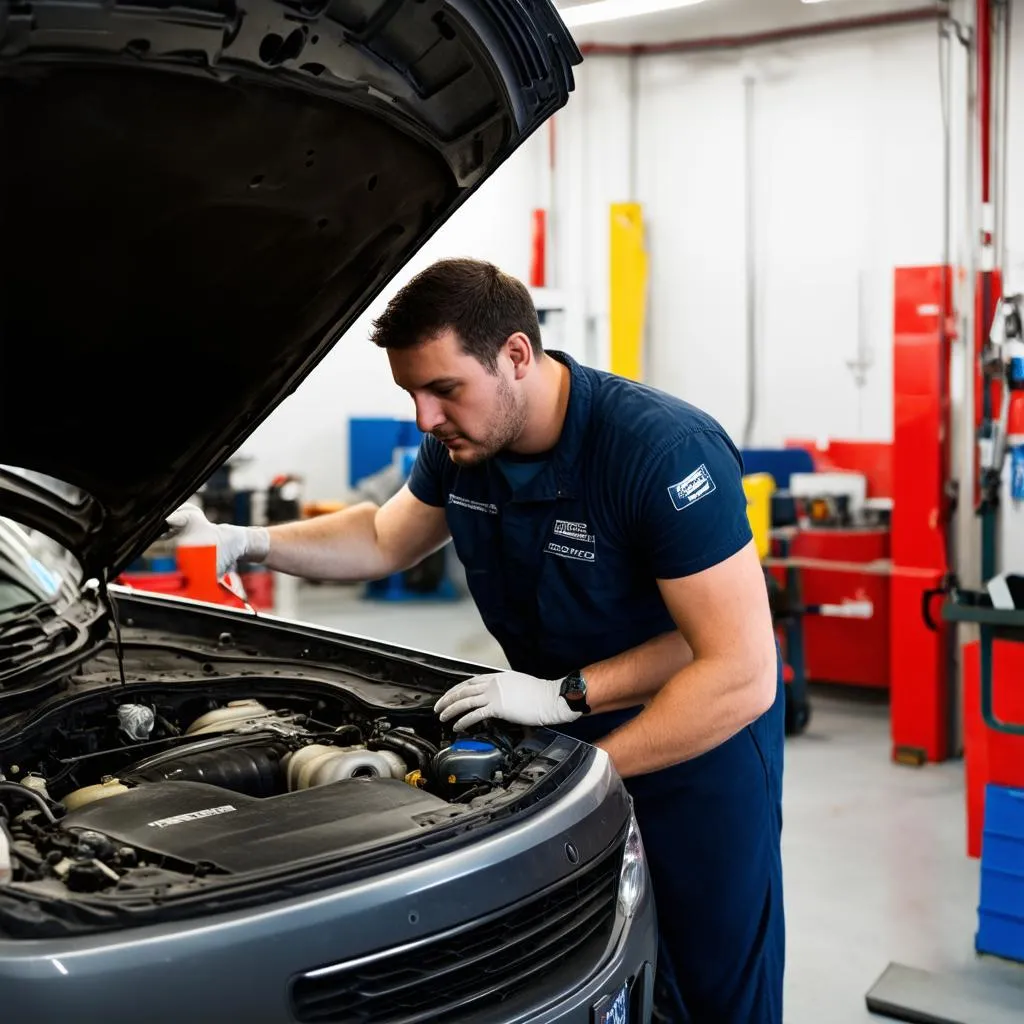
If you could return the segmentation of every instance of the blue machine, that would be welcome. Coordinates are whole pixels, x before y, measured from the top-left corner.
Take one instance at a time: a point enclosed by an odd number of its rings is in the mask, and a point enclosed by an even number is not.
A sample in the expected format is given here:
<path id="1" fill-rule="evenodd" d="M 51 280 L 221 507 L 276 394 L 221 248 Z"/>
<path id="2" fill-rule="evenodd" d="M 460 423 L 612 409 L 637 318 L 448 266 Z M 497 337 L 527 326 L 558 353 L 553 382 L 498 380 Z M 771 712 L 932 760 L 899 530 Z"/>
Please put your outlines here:
<path id="1" fill-rule="evenodd" d="M 349 441 L 349 485 L 355 487 L 359 482 L 394 462 L 395 450 L 402 449 L 412 453 L 408 465 L 410 469 L 423 436 L 413 421 L 384 417 L 350 418 Z"/>
<path id="2" fill-rule="evenodd" d="M 349 433 L 349 480 L 352 487 L 388 466 L 397 465 L 402 479 L 407 479 L 413 467 L 423 436 L 413 421 L 384 417 L 351 418 Z M 457 600 L 459 595 L 444 569 L 445 551 L 430 556 L 421 566 L 367 584 L 363 595 L 369 599 L 389 601 Z"/>

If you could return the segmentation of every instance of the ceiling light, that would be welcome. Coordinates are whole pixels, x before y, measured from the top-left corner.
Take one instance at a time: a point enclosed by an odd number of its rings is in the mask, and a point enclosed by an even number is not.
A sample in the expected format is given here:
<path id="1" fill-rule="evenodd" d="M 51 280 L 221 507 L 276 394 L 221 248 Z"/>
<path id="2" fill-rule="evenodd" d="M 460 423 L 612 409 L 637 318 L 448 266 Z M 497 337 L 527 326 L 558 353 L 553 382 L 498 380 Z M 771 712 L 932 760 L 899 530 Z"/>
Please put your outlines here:
<path id="1" fill-rule="evenodd" d="M 568 27 L 573 28 L 613 20 L 661 12 L 694 5 L 704 2 L 706 0 L 594 0 L 594 2 L 581 4 L 560 11 L 562 19 Z"/>

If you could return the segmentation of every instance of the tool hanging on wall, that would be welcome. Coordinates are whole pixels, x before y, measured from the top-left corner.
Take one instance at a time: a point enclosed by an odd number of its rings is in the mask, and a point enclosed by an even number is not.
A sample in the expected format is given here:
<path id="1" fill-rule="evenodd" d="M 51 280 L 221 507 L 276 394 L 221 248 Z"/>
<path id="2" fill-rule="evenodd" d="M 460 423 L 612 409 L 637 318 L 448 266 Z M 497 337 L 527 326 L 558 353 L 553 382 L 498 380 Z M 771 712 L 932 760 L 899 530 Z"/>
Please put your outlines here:
<path id="1" fill-rule="evenodd" d="M 987 346 L 983 355 L 983 369 L 987 382 L 998 381 L 1002 386 L 1002 399 L 998 420 L 988 425 L 987 436 L 983 441 L 981 459 L 981 500 L 978 511 L 983 516 L 993 515 L 1000 504 L 1000 487 L 1003 468 L 1007 453 L 1011 459 L 1010 493 L 1015 501 L 1024 500 L 1024 331 L 1022 327 L 1022 295 L 1014 295 L 998 300 Z M 983 551 L 983 560 L 994 569 L 996 553 Z M 994 530 L 985 540 L 994 545 Z M 984 574 L 986 579 L 993 574 L 991 570 Z"/>

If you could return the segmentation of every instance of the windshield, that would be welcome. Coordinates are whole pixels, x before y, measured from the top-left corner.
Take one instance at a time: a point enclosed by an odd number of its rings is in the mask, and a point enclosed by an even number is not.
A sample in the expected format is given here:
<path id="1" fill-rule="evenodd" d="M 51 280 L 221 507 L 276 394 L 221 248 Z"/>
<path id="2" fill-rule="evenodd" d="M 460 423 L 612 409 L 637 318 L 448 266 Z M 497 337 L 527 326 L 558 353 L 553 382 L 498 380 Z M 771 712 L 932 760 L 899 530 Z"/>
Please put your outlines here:
<path id="1" fill-rule="evenodd" d="M 41 606 L 55 606 L 77 594 L 81 583 L 81 569 L 73 556 L 55 541 L 37 531 L 25 527 L 5 517 L 0 517 L 0 627 Z"/>

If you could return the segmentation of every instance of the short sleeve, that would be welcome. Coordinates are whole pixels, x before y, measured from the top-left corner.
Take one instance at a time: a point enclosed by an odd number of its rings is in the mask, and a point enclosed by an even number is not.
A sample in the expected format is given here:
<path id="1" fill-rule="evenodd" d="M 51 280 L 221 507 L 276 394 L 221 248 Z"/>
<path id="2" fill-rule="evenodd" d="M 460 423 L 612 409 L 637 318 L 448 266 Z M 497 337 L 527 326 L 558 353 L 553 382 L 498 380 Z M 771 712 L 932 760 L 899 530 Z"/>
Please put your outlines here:
<path id="1" fill-rule="evenodd" d="M 445 491 L 445 470 L 450 462 L 447 451 L 441 443 L 433 436 L 427 435 L 423 439 L 408 480 L 408 487 L 415 497 L 426 504 L 436 507 L 444 507 L 448 501 Z"/>
<path id="2" fill-rule="evenodd" d="M 724 434 L 713 430 L 701 430 L 685 436 L 654 455 L 641 475 L 634 511 L 640 534 L 640 547 L 656 579 L 671 579 L 696 574 L 726 559 L 744 547 L 752 538 L 742 480 L 742 459 L 735 447 Z"/>

